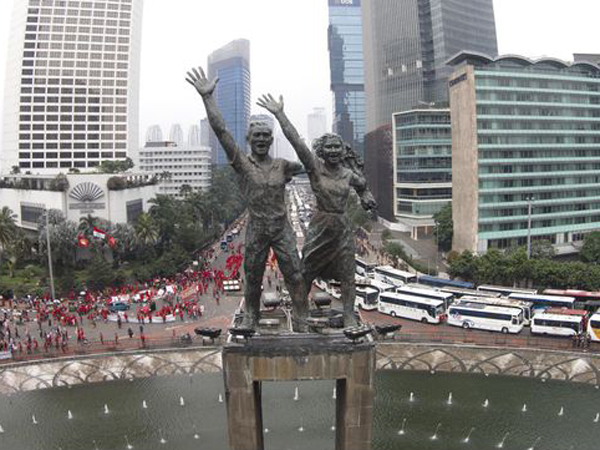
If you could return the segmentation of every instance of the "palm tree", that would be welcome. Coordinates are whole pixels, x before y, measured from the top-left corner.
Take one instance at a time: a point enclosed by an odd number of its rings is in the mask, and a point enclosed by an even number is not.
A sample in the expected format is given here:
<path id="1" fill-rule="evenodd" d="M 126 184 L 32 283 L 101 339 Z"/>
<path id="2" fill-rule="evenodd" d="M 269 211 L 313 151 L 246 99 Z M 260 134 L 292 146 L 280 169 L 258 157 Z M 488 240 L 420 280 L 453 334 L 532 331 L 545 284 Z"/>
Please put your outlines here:
<path id="1" fill-rule="evenodd" d="M 12 241 L 16 233 L 17 228 L 16 225 L 16 216 L 10 208 L 5 205 L 0 211 L 0 267 L 2 261 L 1 259 L 3 254 L 6 250 Z"/>
<path id="2" fill-rule="evenodd" d="M 143 213 L 138 216 L 137 221 L 134 228 L 134 232 L 135 238 L 138 244 L 143 248 L 147 248 L 154 245 L 157 241 L 159 236 L 159 232 L 158 227 L 151 216 L 145 213 Z"/>
<path id="3" fill-rule="evenodd" d="M 99 218 L 88 214 L 88 215 L 80 218 L 79 223 L 78 230 L 84 233 L 88 237 L 93 235 L 93 228 L 97 225 Z"/>

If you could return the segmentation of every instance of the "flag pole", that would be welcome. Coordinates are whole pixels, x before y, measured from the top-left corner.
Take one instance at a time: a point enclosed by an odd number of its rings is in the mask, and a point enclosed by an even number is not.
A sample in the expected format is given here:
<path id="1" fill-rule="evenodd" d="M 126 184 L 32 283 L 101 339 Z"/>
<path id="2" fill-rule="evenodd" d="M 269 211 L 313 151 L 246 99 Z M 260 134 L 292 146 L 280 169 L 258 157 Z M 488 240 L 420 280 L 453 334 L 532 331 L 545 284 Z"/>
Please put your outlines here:
<path id="1" fill-rule="evenodd" d="M 54 283 L 52 263 L 51 251 L 51 247 L 49 233 L 49 213 L 50 209 L 46 208 L 46 235 L 48 255 L 48 262 L 50 281 L 50 285 L 52 301 L 56 300 L 55 299 L 55 294 Z"/>

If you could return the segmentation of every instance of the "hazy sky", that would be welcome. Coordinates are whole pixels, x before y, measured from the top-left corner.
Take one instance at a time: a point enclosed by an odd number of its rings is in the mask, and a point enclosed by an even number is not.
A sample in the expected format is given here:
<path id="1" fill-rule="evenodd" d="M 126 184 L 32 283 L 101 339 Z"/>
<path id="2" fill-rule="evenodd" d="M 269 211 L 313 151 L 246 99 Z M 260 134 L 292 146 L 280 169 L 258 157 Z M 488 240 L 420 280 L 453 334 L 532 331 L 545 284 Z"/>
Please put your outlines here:
<path id="1" fill-rule="evenodd" d="M 215 49 L 237 38 L 250 39 L 253 114 L 260 109 L 254 104 L 258 96 L 267 92 L 284 95 L 287 112 L 302 134 L 306 132 L 306 117 L 313 107 L 325 107 L 331 124 L 331 94 L 329 90 L 329 63 L 327 47 L 327 0 L 145 0 L 143 26 L 140 98 L 140 132 L 143 137 L 148 125 L 159 124 L 166 133 L 172 123 L 180 123 L 185 129 L 206 115 L 200 98 L 184 80 L 186 71 L 193 66 L 206 66 L 207 55 Z M 573 53 L 600 53 L 598 22 L 600 15 L 600 0 L 494 0 L 500 54 L 514 53 L 532 57 L 547 55 L 571 61 Z M 2 106 L 6 54 L 12 4 L 28 0 L 0 0 L 0 106 Z"/>

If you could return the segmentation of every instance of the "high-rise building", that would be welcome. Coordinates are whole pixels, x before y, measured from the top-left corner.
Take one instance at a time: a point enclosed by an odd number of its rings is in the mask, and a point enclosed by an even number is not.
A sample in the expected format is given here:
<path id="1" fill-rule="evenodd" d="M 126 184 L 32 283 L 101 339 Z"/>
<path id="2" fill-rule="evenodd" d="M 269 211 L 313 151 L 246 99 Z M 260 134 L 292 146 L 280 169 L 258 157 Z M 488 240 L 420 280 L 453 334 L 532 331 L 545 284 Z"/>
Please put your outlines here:
<path id="1" fill-rule="evenodd" d="M 210 147 L 210 134 L 211 132 L 209 123 L 207 118 L 205 118 L 200 121 L 201 144 L 203 146 Z"/>
<path id="2" fill-rule="evenodd" d="M 341 136 L 343 140 L 362 156 L 363 152 L 365 125 L 364 73 L 363 62 L 362 21 L 361 0 L 328 0 L 329 10 L 328 45 L 330 60 L 330 68 L 331 90 L 333 94 L 333 131 Z"/>
<path id="3" fill-rule="evenodd" d="M 146 134 L 146 142 L 156 142 L 163 141 L 163 136 L 161 127 L 158 125 L 153 125 L 148 128 Z"/>
<path id="4" fill-rule="evenodd" d="M 394 114 L 394 152 L 395 176 L 393 193 L 395 218 L 410 232 L 413 239 L 432 234 L 434 224 L 433 215 L 452 200 L 452 135 L 449 109 L 421 108 Z"/>
<path id="5" fill-rule="evenodd" d="M 363 49 L 365 73 L 366 133 L 386 133 L 392 123 L 392 114 L 413 109 L 424 103 L 440 106 L 448 100 L 447 85 L 449 72 L 444 63 L 456 53 L 465 49 L 497 55 L 497 44 L 492 0 L 385 0 L 362 0 L 363 38 Z M 381 159 L 393 154 L 392 149 L 366 145 L 365 150 L 365 166 L 368 180 L 380 206 L 380 214 L 387 219 L 394 220 L 393 197 L 392 193 L 394 176 L 392 158 L 382 163 Z M 364 142 L 376 143 L 391 142 L 385 136 L 372 136 Z"/>
<path id="6" fill-rule="evenodd" d="M 317 108 L 313 108 L 313 110 L 307 117 L 307 136 L 306 138 L 310 148 L 314 140 L 320 137 L 327 132 L 327 120 L 324 108 L 318 107 Z"/>
<path id="7" fill-rule="evenodd" d="M 574 62 L 589 62 L 596 63 L 600 64 L 600 54 L 580 53 L 576 53 L 572 56 L 574 57 Z"/>
<path id="8" fill-rule="evenodd" d="M 600 229 L 600 111 L 600 65 L 587 62 L 568 64 L 553 58 L 544 58 L 535 61 L 516 56 L 492 58 L 478 53 L 463 52 L 449 62 L 455 70 L 449 83 L 452 130 L 453 209 L 454 227 L 453 250 L 483 253 L 492 247 L 501 249 L 526 245 L 529 235 L 532 240 L 545 239 L 554 244 L 558 253 L 574 252 L 585 233 Z"/>
<path id="9" fill-rule="evenodd" d="M 174 142 L 179 145 L 183 144 L 184 140 L 184 137 L 183 130 L 180 124 L 173 124 L 171 127 L 169 135 L 169 141 Z"/>
<path id="10" fill-rule="evenodd" d="M 143 0 L 97 0 L 91 1 L 30 0 L 15 2 L 11 23 L 3 115 L 3 149 L 0 158 L 0 170 L 7 173 L 13 166 L 36 173 L 53 173 L 74 168 L 83 169 L 95 167 L 103 161 L 130 157 L 137 160 L 140 55 Z"/>
<path id="11" fill-rule="evenodd" d="M 251 80 L 250 75 L 250 42 L 245 39 L 239 39 L 231 42 L 210 54 L 208 58 L 207 68 L 209 80 L 219 76 L 219 82 L 215 91 L 215 99 L 227 126 L 239 148 L 245 151 L 246 147 L 246 136 L 250 115 Z M 227 157 L 211 129 L 210 145 L 213 152 L 213 163 L 219 165 L 228 164 Z"/>
<path id="12" fill-rule="evenodd" d="M 140 170 L 147 172 L 151 172 L 156 175 L 160 175 L 167 171 L 171 177 L 162 181 L 158 189 L 160 194 L 172 195 L 178 198 L 181 194 L 181 187 L 187 185 L 193 190 L 207 190 L 211 184 L 211 148 L 201 145 L 200 130 L 197 124 L 191 126 L 188 133 L 187 140 L 183 140 L 183 133 L 180 125 L 176 124 L 171 127 L 171 136 L 180 140 L 158 141 L 147 142 L 144 148 L 140 149 Z"/>

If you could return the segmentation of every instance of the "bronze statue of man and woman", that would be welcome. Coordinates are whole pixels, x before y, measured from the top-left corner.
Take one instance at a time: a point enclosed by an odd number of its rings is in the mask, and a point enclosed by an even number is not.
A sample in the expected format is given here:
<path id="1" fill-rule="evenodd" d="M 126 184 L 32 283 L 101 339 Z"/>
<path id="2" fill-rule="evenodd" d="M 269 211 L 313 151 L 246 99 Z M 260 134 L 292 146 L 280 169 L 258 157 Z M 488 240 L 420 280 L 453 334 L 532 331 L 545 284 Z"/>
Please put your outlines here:
<path id="1" fill-rule="evenodd" d="M 282 96 L 277 101 L 270 94 L 262 96 L 257 103 L 275 116 L 287 138 L 296 152 L 302 164 L 269 156 L 269 150 L 273 141 L 272 130 L 265 122 L 250 123 L 247 138 L 251 151 L 249 156 L 239 148 L 227 128 L 213 96 L 218 79 L 207 80 L 201 67 L 188 72 L 187 80 L 202 97 L 210 124 L 238 177 L 241 188 L 248 201 L 249 220 L 246 235 L 244 264 L 245 280 L 245 309 L 242 327 L 256 328 L 258 324 L 262 281 L 269 250 L 273 249 L 292 300 L 292 317 L 293 331 L 307 332 L 308 296 L 314 278 L 333 279 L 340 281 L 344 327 L 357 326 L 354 312 L 355 294 L 355 248 L 352 226 L 345 210 L 352 189 L 358 194 L 363 208 L 374 211 L 376 204 L 353 152 L 337 134 L 325 134 L 314 142 L 314 155 L 285 114 Z M 302 253 L 302 262 L 298 256 L 294 232 L 288 220 L 285 201 L 285 186 L 295 175 L 306 171 L 316 200 L 316 210 L 310 223 Z"/>

